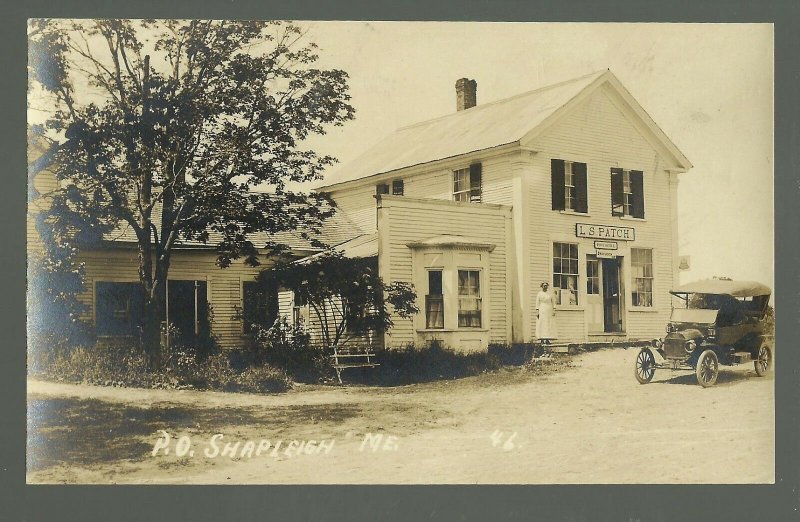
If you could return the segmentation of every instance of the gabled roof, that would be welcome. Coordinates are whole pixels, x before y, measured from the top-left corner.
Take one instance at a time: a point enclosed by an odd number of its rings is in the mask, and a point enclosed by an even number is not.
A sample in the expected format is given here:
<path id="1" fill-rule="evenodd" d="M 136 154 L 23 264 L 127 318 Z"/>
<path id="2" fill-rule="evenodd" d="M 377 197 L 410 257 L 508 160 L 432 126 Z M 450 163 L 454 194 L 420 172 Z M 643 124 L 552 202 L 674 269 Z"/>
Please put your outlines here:
<path id="1" fill-rule="evenodd" d="M 664 147 L 685 171 L 692 167 L 690 163 L 608 69 L 493 102 L 487 103 L 431 120 L 398 129 L 357 158 L 326 177 L 318 188 L 325 189 L 364 178 L 448 158 L 519 142 L 536 134 L 536 130 L 543 129 L 589 93 L 605 84 L 611 85 Z"/>

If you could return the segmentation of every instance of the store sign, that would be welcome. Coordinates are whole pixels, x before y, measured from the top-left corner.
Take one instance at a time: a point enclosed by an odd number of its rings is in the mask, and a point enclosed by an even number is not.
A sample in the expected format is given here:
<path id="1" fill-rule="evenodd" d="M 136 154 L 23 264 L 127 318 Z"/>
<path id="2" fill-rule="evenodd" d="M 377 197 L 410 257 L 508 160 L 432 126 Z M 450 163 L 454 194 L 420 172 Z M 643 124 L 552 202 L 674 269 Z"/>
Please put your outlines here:
<path id="1" fill-rule="evenodd" d="M 635 238 L 635 229 L 631 227 L 624 227 L 578 223 L 576 225 L 576 236 L 579 237 L 604 240 L 612 240 L 633 241 Z"/>
<path id="2" fill-rule="evenodd" d="M 616 258 L 616 254 L 612 252 L 607 251 L 597 250 L 595 254 L 598 259 L 614 259 Z"/>
<path id="3" fill-rule="evenodd" d="M 618 243 L 611 241 L 594 241 L 594 248 L 598 250 L 618 250 Z"/>

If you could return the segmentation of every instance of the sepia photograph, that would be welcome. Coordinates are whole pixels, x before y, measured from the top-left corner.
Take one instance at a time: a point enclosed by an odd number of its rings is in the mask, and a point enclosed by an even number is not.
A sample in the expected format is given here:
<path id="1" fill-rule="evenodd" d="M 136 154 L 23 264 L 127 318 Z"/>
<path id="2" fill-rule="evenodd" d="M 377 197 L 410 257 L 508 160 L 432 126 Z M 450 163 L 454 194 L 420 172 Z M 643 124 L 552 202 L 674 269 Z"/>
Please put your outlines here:
<path id="1" fill-rule="evenodd" d="M 29 19 L 27 29 L 27 484 L 775 484 L 775 277 L 773 188 L 774 32 L 770 23 L 357 22 L 154 19 Z"/>

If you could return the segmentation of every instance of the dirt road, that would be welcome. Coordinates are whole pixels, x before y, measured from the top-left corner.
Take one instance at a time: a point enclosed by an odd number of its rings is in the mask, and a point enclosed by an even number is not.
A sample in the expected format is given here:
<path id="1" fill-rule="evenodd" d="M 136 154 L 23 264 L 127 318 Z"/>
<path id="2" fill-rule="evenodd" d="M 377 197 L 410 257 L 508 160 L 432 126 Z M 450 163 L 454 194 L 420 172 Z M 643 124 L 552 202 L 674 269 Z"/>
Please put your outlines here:
<path id="1" fill-rule="evenodd" d="M 116 389 L 29 381 L 29 482 L 112 483 L 507 483 L 769 483 L 774 481 L 774 385 L 772 374 L 760 379 L 750 366 L 722 369 L 717 386 L 703 390 L 688 372 L 658 371 L 652 384 L 638 385 L 632 372 L 636 350 L 614 349 L 585 354 L 575 359 L 573 367 L 540 376 L 520 368 L 466 379 L 393 388 L 305 387 L 282 395 L 264 396 L 207 392 Z M 170 433 L 169 453 L 152 454 L 160 429 Z M 220 454 L 225 442 L 239 443 L 233 456 Z M 256 457 L 253 448 L 263 440 L 269 440 L 268 449 Z M 301 449 L 290 441 L 307 442 Z M 180 435 L 185 446 L 175 447 Z"/>

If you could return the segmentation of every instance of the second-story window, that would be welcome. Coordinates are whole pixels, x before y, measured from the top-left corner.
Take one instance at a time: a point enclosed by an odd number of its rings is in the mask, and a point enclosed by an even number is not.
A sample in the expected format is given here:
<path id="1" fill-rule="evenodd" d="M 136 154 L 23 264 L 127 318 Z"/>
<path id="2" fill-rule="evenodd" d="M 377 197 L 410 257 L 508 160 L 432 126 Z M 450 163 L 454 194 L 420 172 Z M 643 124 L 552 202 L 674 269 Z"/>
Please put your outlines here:
<path id="1" fill-rule="evenodd" d="M 376 185 L 376 195 L 404 195 L 404 181 L 401 179 L 397 179 L 390 182 L 380 183 Z"/>
<path id="2" fill-rule="evenodd" d="M 612 216 L 627 216 L 639 218 L 644 218 L 644 204 L 643 171 L 625 170 L 618 168 L 611 168 L 611 194 Z"/>
<path id="3" fill-rule="evenodd" d="M 468 202 L 481 202 L 482 194 L 482 168 L 480 163 L 476 163 L 467 168 L 460 169 L 453 171 L 453 197 L 455 201 Z"/>
<path id="4" fill-rule="evenodd" d="M 584 213 L 588 212 L 587 183 L 587 164 L 557 159 L 551 159 L 551 178 L 552 210 L 580 212 Z"/>

